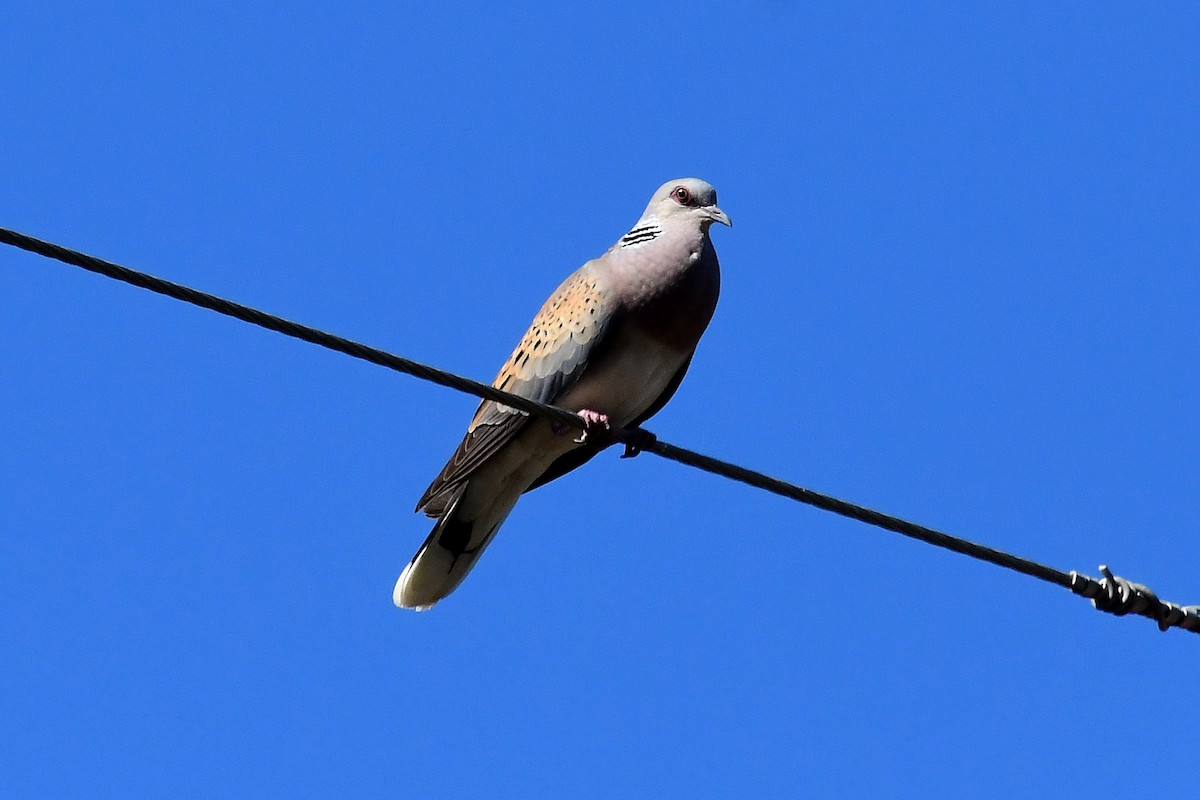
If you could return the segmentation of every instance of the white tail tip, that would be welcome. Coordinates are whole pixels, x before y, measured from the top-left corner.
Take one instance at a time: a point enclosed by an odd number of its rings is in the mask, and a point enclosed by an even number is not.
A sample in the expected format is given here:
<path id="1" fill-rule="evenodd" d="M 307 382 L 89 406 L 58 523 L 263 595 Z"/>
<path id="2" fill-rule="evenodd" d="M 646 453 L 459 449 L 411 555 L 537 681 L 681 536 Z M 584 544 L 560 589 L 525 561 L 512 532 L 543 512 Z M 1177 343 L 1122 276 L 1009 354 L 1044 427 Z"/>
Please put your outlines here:
<path id="1" fill-rule="evenodd" d="M 417 611 L 425 611 L 431 609 L 434 604 L 430 603 L 422 605 L 413 605 L 404 601 L 404 593 L 413 565 L 411 562 L 405 567 L 394 586 L 392 599 L 396 607 L 409 609 Z"/>

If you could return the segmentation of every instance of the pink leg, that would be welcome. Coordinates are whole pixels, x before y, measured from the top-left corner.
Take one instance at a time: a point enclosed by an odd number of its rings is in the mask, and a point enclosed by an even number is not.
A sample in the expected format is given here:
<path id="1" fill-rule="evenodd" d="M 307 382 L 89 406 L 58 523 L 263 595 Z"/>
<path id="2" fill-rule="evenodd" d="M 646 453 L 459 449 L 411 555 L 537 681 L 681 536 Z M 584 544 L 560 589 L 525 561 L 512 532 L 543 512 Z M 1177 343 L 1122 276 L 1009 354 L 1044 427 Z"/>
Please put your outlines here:
<path id="1" fill-rule="evenodd" d="M 608 430 L 610 426 L 610 422 L 608 416 L 602 413 L 589 409 L 583 409 L 577 413 L 584 421 L 588 428 L 600 428 L 604 430 Z"/>
<path id="2" fill-rule="evenodd" d="M 585 428 L 581 436 L 576 440 L 580 443 L 598 439 L 602 440 L 607 437 L 611 429 L 610 421 L 607 415 L 590 409 L 584 409 L 576 413 L 584 422 Z M 552 428 L 555 433 L 560 435 L 565 434 L 570 427 L 556 422 L 552 424 Z"/>

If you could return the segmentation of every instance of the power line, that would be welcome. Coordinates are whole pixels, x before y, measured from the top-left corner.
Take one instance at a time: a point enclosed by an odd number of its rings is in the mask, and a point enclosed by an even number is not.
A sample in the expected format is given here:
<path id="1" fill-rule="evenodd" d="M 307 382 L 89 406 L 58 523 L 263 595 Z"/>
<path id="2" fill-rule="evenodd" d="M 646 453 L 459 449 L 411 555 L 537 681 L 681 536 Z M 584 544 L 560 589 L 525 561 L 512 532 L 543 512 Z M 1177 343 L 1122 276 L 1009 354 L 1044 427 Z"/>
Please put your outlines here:
<path id="1" fill-rule="evenodd" d="M 1135 614 L 1156 620 L 1162 631 L 1174 626 L 1200 634 L 1200 606 L 1183 606 L 1161 600 L 1146 587 L 1114 575 L 1102 565 L 1100 580 L 1075 571 L 1067 572 L 795 485 L 791 483 L 659 440 L 648 432 L 636 429 L 606 432 L 607 437 L 626 444 L 626 456 L 644 451 L 785 497 L 1048 582 L 1092 600 L 1094 608 L 1118 615 Z M 568 410 L 539 403 L 484 384 L 200 291 L 174 283 L 8 229 L 0 228 L 0 242 L 167 296 L 425 380 L 586 431 L 592 435 L 581 418 Z"/>

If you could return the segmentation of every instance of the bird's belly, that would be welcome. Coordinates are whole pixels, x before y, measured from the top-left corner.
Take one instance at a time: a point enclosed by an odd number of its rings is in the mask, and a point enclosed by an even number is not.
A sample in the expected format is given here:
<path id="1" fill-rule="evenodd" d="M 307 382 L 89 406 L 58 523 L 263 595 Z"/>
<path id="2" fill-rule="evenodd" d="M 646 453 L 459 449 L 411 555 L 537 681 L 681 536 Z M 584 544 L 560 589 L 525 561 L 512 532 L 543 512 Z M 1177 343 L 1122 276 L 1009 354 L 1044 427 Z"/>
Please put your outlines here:
<path id="1" fill-rule="evenodd" d="M 607 415 L 614 426 L 626 427 L 656 401 L 685 362 L 687 357 L 676 349 L 639 334 L 633 334 L 634 341 L 616 343 L 610 351 L 611 355 L 592 367 L 583 377 L 557 404 L 573 410 L 590 409 Z"/>

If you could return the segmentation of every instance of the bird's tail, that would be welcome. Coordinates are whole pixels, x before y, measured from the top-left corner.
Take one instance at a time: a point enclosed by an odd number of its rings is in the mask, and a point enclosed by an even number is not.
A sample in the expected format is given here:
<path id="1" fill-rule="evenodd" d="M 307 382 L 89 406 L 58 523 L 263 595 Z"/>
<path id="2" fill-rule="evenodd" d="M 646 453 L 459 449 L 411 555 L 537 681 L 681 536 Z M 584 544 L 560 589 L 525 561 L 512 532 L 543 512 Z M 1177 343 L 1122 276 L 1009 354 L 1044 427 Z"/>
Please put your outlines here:
<path id="1" fill-rule="evenodd" d="M 420 611 L 429 609 L 438 601 L 447 596 L 463 581 L 512 509 L 517 498 L 490 499 L 481 504 L 472 502 L 467 481 L 454 493 L 426 541 L 400 575 L 393 592 L 393 600 L 396 606 Z"/>

